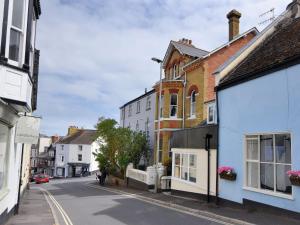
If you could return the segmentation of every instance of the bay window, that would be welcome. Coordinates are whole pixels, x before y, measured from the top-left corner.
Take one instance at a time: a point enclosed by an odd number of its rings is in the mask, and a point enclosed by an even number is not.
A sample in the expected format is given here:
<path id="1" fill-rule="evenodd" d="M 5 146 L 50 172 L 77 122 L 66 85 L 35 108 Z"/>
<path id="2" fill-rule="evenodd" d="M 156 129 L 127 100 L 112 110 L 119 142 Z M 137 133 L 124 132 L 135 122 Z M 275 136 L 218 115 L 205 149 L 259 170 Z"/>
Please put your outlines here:
<path id="1" fill-rule="evenodd" d="M 177 117 L 177 107 L 178 103 L 177 94 L 171 94 L 170 99 L 170 117 Z"/>
<path id="2" fill-rule="evenodd" d="M 290 134 L 263 134 L 261 135 L 252 135 L 246 136 L 246 179 L 245 181 L 246 187 L 253 188 L 258 190 L 269 191 L 275 193 L 282 193 L 292 195 L 292 187 L 289 179 L 287 175 L 287 171 L 291 170 L 291 139 Z"/>
<path id="3" fill-rule="evenodd" d="M 9 59 L 16 62 L 20 63 L 21 55 L 22 50 L 23 46 L 22 44 L 24 39 L 24 17 L 25 1 L 23 0 L 15 0 L 13 1 L 12 20 L 10 32 L 9 53 Z"/>
<path id="4" fill-rule="evenodd" d="M 159 108 L 160 112 L 160 118 L 163 118 L 163 114 L 164 102 L 164 95 L 161 95 L 160 110 Z"/>
<path id="5" fill-rule="evenodd" d="M 173 177 L 177 178 L 178 179 L 194 183 L 196 183 L 197 179 L 197 157 L 195 154 L 183 153 L 185 154 L 176 153 L 174 154 L 173 173 Z"/>

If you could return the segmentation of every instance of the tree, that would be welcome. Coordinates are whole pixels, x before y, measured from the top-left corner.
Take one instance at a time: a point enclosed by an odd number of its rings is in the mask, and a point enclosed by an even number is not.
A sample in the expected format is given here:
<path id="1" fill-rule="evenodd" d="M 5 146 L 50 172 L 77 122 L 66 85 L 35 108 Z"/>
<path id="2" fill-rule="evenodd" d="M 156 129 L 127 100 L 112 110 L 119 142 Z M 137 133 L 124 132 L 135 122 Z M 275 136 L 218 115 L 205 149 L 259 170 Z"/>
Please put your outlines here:
<path id="1" fill-rule="evenodd" d="M 142 157 L 147 163 L 149 160 L 149 147 L 147 139 L 145 134 L 141 132 L 136 132 L 132 131 L 128 128 L 122 128 L 117 126 L 117 122 L 113 119 L 105 119 L 104 117 L 100 117 L 96 126 L 97 130 L 97 135 L 101 141 L 100 145 L 100 149 L 96 156 L 96 160 L 98 161 L 100 169 L 107 168 L 109 169 L 111 173 L 120 174 L 124 176 L 127 167 L 129 163 L 133 163 L 134 166 L 137 167 Z"/>

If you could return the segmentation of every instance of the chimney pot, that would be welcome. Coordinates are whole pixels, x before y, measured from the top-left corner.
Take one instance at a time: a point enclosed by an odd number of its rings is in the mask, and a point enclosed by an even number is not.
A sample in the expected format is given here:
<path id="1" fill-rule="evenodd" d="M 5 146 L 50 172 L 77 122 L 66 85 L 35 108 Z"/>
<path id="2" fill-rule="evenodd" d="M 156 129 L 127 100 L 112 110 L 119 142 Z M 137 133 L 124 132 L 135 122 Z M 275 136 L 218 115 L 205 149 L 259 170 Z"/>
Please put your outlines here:
<path id="1" fill-rule="evenodd" d="M 227 15 L 228 20 L 229 24 L 229 41 L 233 40 L 235 36 L 239 35 L 239 27 L 240 19 L 242 15 L 241 13 L 234 9 L 235 10 L 231 10 Z"/>

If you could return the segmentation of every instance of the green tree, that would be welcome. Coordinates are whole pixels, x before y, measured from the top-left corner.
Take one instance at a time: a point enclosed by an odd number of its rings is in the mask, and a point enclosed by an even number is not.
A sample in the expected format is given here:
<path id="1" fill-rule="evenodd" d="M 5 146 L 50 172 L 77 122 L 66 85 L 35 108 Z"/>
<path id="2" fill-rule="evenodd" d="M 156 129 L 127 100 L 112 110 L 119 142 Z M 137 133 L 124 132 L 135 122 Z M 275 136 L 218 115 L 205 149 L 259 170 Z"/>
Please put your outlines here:
<path id="1" fill-rule="evenodd" d="M 149 148 L 148 144 L 147 139 L 144 133 L 131 131 L 129 128 L 122 128 L 117 126 L 117 122 L 112 119 L 105 119 L 104 117 L 100 117 L 96 126 L 97 130 L 97 135 L 99 138 L 100 151 L 96 154 L 96 160 L 98 161 L 100 169 L 107 168 L 109 169 L 111 173 L 119 174 L 124 176 L 127 167 L 129 163 L 133 163 L 135 167 L 137 167 L 142 157 L 147 163 L 149 160 Z"/>

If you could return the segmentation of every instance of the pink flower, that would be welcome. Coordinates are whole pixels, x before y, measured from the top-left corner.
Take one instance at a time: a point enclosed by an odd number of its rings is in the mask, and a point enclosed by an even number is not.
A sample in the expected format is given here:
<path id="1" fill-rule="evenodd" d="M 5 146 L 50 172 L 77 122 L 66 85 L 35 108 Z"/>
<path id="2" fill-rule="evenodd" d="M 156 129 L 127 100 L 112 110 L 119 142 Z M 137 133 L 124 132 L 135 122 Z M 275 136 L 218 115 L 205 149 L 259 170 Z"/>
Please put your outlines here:
<path id="1" fill-rule="evenodd" d="M 287 174 L 289 177 L 292 176 L 300 177 L 300 171 L 294 171 L 290 170 L 292 171 L 287 171 Z"/>
<path id="2" fill-rule="evenodd" d="M 234 169 L 232 167 L 224 166 L 222 168 L 221 166 L 218 170 L 219 175 L 220 174 L 225 172 L 228 173 L 232 173 Z"/>

